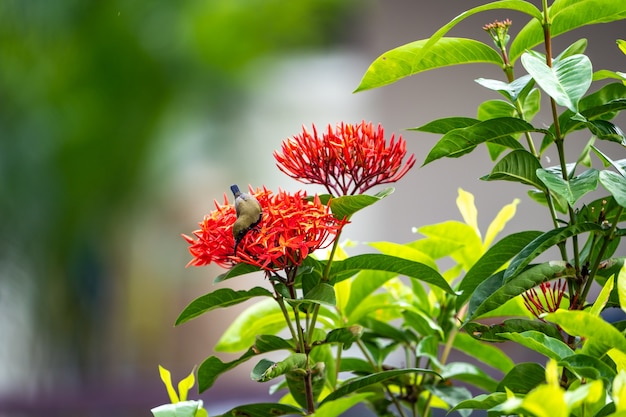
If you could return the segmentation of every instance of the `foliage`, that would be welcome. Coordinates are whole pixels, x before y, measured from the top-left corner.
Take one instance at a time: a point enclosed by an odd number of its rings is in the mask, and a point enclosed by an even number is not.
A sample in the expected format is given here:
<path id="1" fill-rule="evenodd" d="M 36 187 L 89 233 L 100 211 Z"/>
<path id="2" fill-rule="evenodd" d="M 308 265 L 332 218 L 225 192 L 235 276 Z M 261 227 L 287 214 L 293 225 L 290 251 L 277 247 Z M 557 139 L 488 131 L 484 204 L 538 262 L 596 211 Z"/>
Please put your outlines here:
<path id="1" fill-rule="evenodd" d="M 433 407 L 468 415 L 471 410 L 487 410 L 489 415 L 514 414 L 533 416 L 621 415 L 626 406 L 626 343 L 624 322 L 608 323 L 600 313 L 616 306 L 626 311 L 626 257 L 617 254 L 626 215 L 626 159 L 617 160 L 601 150 L 603 141 L 626 146 L 626 138 L 612 120 L 626 105 L 626 89 L 622 72 L 594 71 L 582 39 L 553 57 L 552 38 L 581 26 L 626 19 L 626 4 L 612 0 L 556 0 L 549 8 L 544 0 L 541 10 L 525 0 L 502 0 L 474 8 L 453 19 L 428 39 L 416 41 L 387 52 L 373 62 L 356 91 L 379 87 L 424 71 L 445 66 L 479 62 L 499 65 L 507 80 L 476 80 L 505 99 L 480 106 L 478 118 L 444 117 L 415 129 L 442 135 L 423 162 L 428 164 L 444 158 L 458 158 L 485 144 L 495 166 L 482 180 L 524 183 L 532 199 L 545 206 L 554 228 L 546 231 L 527 230 L 496 239 L 515 212 L 517 200 L 500 210 L 483 237 L 477 226 L 477 211 L 472 195 L 460 189 L 457 204 L 464 221 L 450 221 L 418 228 L 423 238 L 404 244 L 377 242 L 370 245 L 381 253 L 347 256 L 335 235 L 327 259 L 310 256 L 281 270 L 263 270 L 273 292 L 254 287 L 247 291 L 220 290 L 191 302 L 176 322 L 181 323 L 209 311 L 260 296 L 264 299 L 243 312 L 221 338 L 216 348 L 225 352 L 246 352 L 227 364 L 212 355 L 197 369 L 200 391 L 210 388 L 223 373 L 252 358 L 258 361 L 251 378 L 260 382 L 285 377 L 273 390 L 288 389 L 288 394 L 276 405 L 265 404 L 248 410 L 271 410 L 274 416 L 287 414 L 337 416 L 356 403 L 364 403 L 379 416 L 431 415 Z M 405 154 L 394 155 L 384 142 L 376 152 L 352 152 L 358 146 L 337 136 L 339 151 L 328 152 L 324 141 L 316 141 L 325 164 L 312 168 L 291 159 L 302 156 L 293 140 L 276 156 L 282 166 L 290 166 L 289 175 L 303 182 L 337 181 L 389 165 L 380 160 L 393 157 L 397 168 Z M 444 37 L 457 23 L 478 13 L 498 9 L 519 11 L 531 19 L 511 41 L 508 20 L 484 25 L 496 48 L 475 40 Z M 389 189 L 375 195 L 320 195 L 336 217 L 346 221 L 393 190 Z M 513 362 L 496 342 L 511 341 L 545 356 L 547 364 Z M 592 138 L 572 163 L 565 159 L 571 136 L 581 130 Z M 541 94 L 547 98 L 553 118 L 549 128 L 533 124 L 532 118 L 539 110 Z M 558 166 L 543 166 L 541 154 L 554 146 L 558 155 Z M 453 349 L 467 354 L 481 364 L 448 361 Z M 274 351 L 285 351 L 285 360 L 273 362 L 258 356 Z M 620 79 L 589 93 L 593 81 Z M 449 258 L 455 265 L 442 272 L 438 261 Z M 528 74 L 517 78 L 513 69 L 517 61 Z M 275 247 L 288 252 L 287 239 L 276 239 Z M 403 367 L 392 366 L 395 354 L 401 354 Z M 602 288 L 598 296 L 590 295 L 594 282 Z M 344 190 L 333 183 L 325 183 L 327 191 Z M 561 259 L 549 259 L 552 248 L 557 248 Z M 600 193 L 602 198 L 584 199 L 590 192 Z M 532 49 L 542 43 L 547 55 Z M 231 273 L 233 279 L 251 270 Z M 224 415 L 239 415 L 239 408 Z M 382 180 L 395 174 L 387 171 Z"/>

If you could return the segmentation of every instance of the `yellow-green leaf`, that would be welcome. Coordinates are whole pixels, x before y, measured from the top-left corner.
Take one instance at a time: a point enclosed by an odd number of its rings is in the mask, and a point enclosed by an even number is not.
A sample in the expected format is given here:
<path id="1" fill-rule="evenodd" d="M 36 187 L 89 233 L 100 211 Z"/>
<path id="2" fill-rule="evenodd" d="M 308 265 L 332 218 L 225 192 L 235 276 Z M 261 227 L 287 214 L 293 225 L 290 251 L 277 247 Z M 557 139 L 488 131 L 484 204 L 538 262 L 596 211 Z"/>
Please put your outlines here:
<path id="1" fill-rule="evenodd" d="M 622 310 L 626 311 L 626 262 L 620 270 L 617 277 L 618 293 L 620 306 Z"/>
<path id="2" fill-rule="evenodd" d="M 612 385 L 612 393 L 613 399 L 615 406 L 617 412 L 622 411 L 626 411 L 626 372 L 622 369 L 615 378 Z"/>
<path id="3" fill-rule="evenodd" d="M 478 236 L 480 236 L 480 231 L 478 225 L 478 212 L 474 202 L 474 195 L 460 188 L 458 190 L 458 196 L 456 202 L 458 208 L 466 224 L 472 227 L 475 231 Z"/>
<path id="4" fill-rule="evenodd" d="M 186 401 L 188 392 L 193 386 L 195 383 L 194 370 L 191 371 L 191 372 L 188 376 L 179 382 L 178 387 L 178 391 L 180 399 L 180 401 Z"/>
<path id="5" fill-rule="evenodd" d="M 611 292 L 614 284 L 614 280 L 608 278 L 604 285 L 592 307 L 589 311 L 589 313 L 595 316 L 599 316 L 608 301 Z M 620 305 L 621 303 L 621 292 L 620 294 Z"/>
<path id="6" fill-rule="evenodd" d="M 159 365 L 159 371 L 161 379 L 166 387 L 168 394 L 171 403 L 174 404 L 179 402 L 179 398 L 177 394 L 172 385 L 171 374 L 168 370 L 163 367 Z"/>
<path id="7" fill-rule="evenodd" d="M 520 201 L 519 199 L 514 199 L 512 203 L 505 205 L 499 212 L 489 226 L 485 237 L 483 245 L 486 250 L 489 247 L 498 234 L 503 230 L 507 222 L 513 218 L 516 212 L 516 207 Z"/>

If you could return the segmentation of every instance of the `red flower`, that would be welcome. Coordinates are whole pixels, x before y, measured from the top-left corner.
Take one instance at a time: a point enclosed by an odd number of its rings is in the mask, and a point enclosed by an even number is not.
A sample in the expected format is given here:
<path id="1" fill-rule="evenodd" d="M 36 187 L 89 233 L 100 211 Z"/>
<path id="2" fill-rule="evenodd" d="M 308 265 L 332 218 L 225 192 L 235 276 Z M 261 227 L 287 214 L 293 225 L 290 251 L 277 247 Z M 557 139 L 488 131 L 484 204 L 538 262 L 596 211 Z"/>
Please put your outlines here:
<path id="1" fill-rule="evenodd" d="M 282 191 L 275 195 L 270 191 L 263 189 L 253 193 L 263 208 L 263 217 L 261 223 L 246 234 L 240 243 L 236 257 L 234 253 L 234 238 L 232 234 L 232 227 L 236 217 L 234 205 L 230 205 L 225 195 L 224 205 L 216 204 L 216 209 L 206 216 L 200 224 L 200 229 L 193 232 L 193 237 L 182 235 L 191 246 L 189 250 L 193 257 L 188 265 L 199 266 L 215 263 L 226 268 L 241 262 L 256 266 L 267 271 L 275 271 L 299 265 L 312 252 L 330 244 L 339 233 L 345 222 L 338 220 L 331 214 L 328 206 L 322 204 L 317 196 L 310 202 L 303 191 L 292 194 Z"/>
<path id="2" fill-rule="evenodd" d="M 379 125 L 375 129 L 372 123 L 363 122 L 357 125 L 340 123 L 334 131 L 330 125 L 325 133 L 320 136 L 313 124 L 313 134 L 309 133 L 304 126 L 302 134 L 283 141 L 280 152 L 275 150 L 274 155 L 279 169 L 290 177 L 304 183 L 323 185 L 331 195 L 347 195 L 362 193 L 376 185 L 395 182 L 402 178 L 416 162 L 413 153 L 403 166 L 402 162 L 406 154 L 406 143 L 400 135 L 397 141 L 391 136 L 389 144 L 385 141 L 383 128 Z"/>
<path id="3" fill-rule="evenodd" d="M 542 282 L 539 287 L 541 294 L 534 287 L 522 294 L 526 308 L 535 316 L 539 318 L 544 313 L 550 313 L 559 309 L 566 287 L 566 281 L 559 279 L 552 284 L 549 282 Z"/>

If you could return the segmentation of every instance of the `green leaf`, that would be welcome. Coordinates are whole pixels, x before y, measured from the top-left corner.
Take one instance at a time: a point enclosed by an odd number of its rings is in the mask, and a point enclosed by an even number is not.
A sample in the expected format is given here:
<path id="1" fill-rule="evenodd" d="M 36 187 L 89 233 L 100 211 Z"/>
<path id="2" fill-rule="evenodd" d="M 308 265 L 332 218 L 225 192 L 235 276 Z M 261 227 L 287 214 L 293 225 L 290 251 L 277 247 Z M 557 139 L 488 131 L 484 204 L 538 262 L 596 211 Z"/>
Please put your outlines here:
<path id="1" fill-rule="evenodd" d="M 360 339 L 363 332 L 363 327 L 359 325 L 353 325 L 348 327 L 334 329 L 328 333 L 327 338 L 323 341 L 326 343 L 339 343 L 348 347 L 353 343 Z"/>
<path id="2" fill-rule="evenodd" d="M 286 327 L 285 319 L 277 302 L 273 299 L 265 299 L 247 308 L 237 316 L 220 338 L 215 347 L 215 351 L 228 352 L 238 352 L 246 349 L 253 344 L 254 344 L 258 334 L 275 334 Z"/>
<path id="3" fill-rule="evenodd" d="M 422 263 L 434 269 L 438 268 L 435 260 L 425 253 L 412 246 L 411 243 L 406 244 L 402 244 L 391 242 L 382 241 L 380 242 L 374 242 L 368 243 L 368 245 L 379 250 L 382 253 L 388 255 L 395 256 L 413 261 Z"/>
<path id="4" fill-rule="evenodd" d="M 151 409 L 151 411 L 154 417 L 196 417 L 198 411 L 202 409 L 203 403 L 202 401 L 185 401 L 172 404 L 167 404 Z"/>
<path id="5" fill-rule="evenodd" d="M 475 63 L 491 63 L 502 66 L 502 58 L 493 48 L 481 42 L 471 39 L 447 37 L 439 39 L 434 45 L 429 46 L 426 39 L 412 42 L 385 52 L 374 61 L 367 70 L 355 92 L 359 92 L 393 83 L 405 77 L 429 70 L 448 66 Z"/>
<path id="6" fill-rule="evenodd" d="M 386 282 L 396 276 L 396 274 L 377 271 L 365 270 L 359 272 L 353 279 L 350 296 L 348 301 L 342 314 L 352 322 L 354 322 L 353 313 L 366 298 L 380 287 Z M 333 264 L 337 262 L 336 260 Z"/>
<path id="7" fill-rule="evenodd" d="M 414 61 L 418 62 L 422 59 L 422 55 L 429 51 L 432 46 L 438 43 L 446 33 L 460 22 L 475 14 L 489 10 L 515 10 L 529 15 L 537 19 L 541 20 L 542 16 L 541 11 L 528 2 L 516 0 L 504 0 L 485 4 L 468 10 L 462 13 L 443 26 L 433 34 L 424 46 L 423 50 L 419 51 L 413 59 Z"/>
<path id="8" fill-rule="evenodd" d="M 493 274 L 534 239 L 541 235 L 541 232 L 535 231 L 527 231 L 513 234 L 505 237 L 499 241 L 488 250 L 472 267 L 467 273 L 459 285 L 458 290 L 460 293 L 456 300 L 456 307 L 458 311 L 466 301 L 470 298 L 477 286 L 487 278 Z"/>
<path id="9" fill-rule="evenodd" d="M 517 113 L 515 106 L 508 102 L 503 100 L 489 100 L 482 102 L 479 106 L 477 110 L 477 117 L 479 121 L 483 121 L 496 118 L 509 117 L 515 117 Z"/>
<path id="10" fill-rule="evenodd" d="M 541 182 L 537 175 L 537 170 L 542 168 L 538 159 L 528 151 L 519 149 L 520 150 L 514 150 L 501 159 L 494 167 L 489 175 L 480 178 L 487 181 L 500 180 L 504 180 L 523 183 L 537 188 L 541 190 L 546 189 L 545 185 Z"/>
<path id="11" fill-rule="evenodd" d="M 552 38 L 582 26 L 600 23 L 606 23 L 626 18 L 626 12 L 621 2 L 613 0 L 594 0 L 560 1 L 556 0 L 550 8 L 550 34 Z M 511 44 L 509 54 L 511 62 L 514 63 L 521 54 L 544 41 L 544 32 L 541 24 L 542 18 L 537 16 L 537 20 L 532 20 L 520 31 Z"/>
<path id="12" fill-rule="evenodd" d="M 475 365 L 464 362 L 454 362 L 444 365 L 440 372 L 440 376 L 444 379 L 453 379 L 471 384 L 477 387 L 490 391 L 494 391 L 497 386 L 497 382 L 483 371 Z"/>
<path id="13" fill-rule="evenodd" d="M 626 177 L 620 175 L 616 173 L 611 171 L 604 170 L 600 172 L 599 179 L 600 182 L 607 191 L 609 191 L 617 203 L 621 206 L 626 208 Z"/>
<path id="14" fill-rule="evenodd" d="M 595 120 L 591 121 L 587 121 L 585 124 L 594 136 L 600 139 L 615 142 L 622 145 L 622 146 L 626 146 L 626 138 L 622 130 L 617 126 L 611 122 L 604 120 Z"/>
<path id="15" fill-rule="evenodd" d="M 593 73 L 591 61 L 585 55 L 579 54 L 570 56 L 553 64 L 551 68 L 539 57 L 529 53 L 526 53 L 521 56 L 521 61 L 524 67 L 542 89 L 560 105 L 566 107 L 574 113 L 578 113 L 578 103 L 591 85 Z"/>
<path id="16" fill-rule="evenodd" d="M 520 363 L 513 368 L 509 373 L 507 373 L 498 386 L 497 391 L 504 391 L 506 388 L 515 393 L 521 394 L 525 394 L 529 392 L 537 386 L 545 381 L 545 369 L 537 363 Z"/>
<path id="17" fill-rule="evenodd" d="M 546 132 L 545 130 L 536 128 L 527 122 L 518 118 L 510 117 L 501 118 L 486 120 L 465 128 L 461 128 L 450 131 L 443 136 L 431 150 L 425 160 L 424 165 L 444 157 L 459 157 L 472 151 L 478 145 L 487 142 L 526 132 Z"/>
<path id="18" fill-rule="evenodd" d="M 465 117 L 449 117 L 447 118 L 437 119 L 419 127 L 407 129 L 412 130 L 430 133 L 440 134 L 444 134 L 454 129 L 469 127 L 481 121 L 476 119 Z"/>
<path id="19" fill-rule="evenodd" d="M 350 195 L 337 197 L 330 199 L 330 204 L 331 210 L 334 216 L 339 219 L 350 218 L 353 214 L 366 207 L 371 205 L 392 194 L 394 191 L 394 187 L 389 187 L 374 195 L 368 195 L 364 194 L 360 195 Z"/>
<path id="20" fill-rule="evenodd" d="M 325 304 L 331 306 L 336 306 L 336 300 L 335 291 L 332 285 L 325 283 L 320 283 L 311 289 L 306 293 L 301 301 L 305 301 L 312 302 L 318 304 Z"/>
<path id="21" fill-rule="evenodd" d="M 468 314 L 470 321 L 499 307 L 509 300 L 542 283 L 558 277 L 566 276 L 567 266 L 567 262 L 563 261 L 552 261 L 531 267 L 510 279 L 506 281 L 499 281 L 502 285 L 484 299 L 481 298 L 485 295 L 476 291 L 470 302 L 470 306 Z"/>
<path id="22" fill-rule="evenodd" d="M 442 276 L 435 270 L 423 264 L 392 256 L 381 254 L 365 254 L 353 256 L 343 261 L 333 262 L 331 268 L 331 280 L 338 276 L 344 277 L 346 271 L 354 271 L 355 273 L 362 270 L 372 270 L 390 272 L 416 279 L 436 286 L 451 294 L 456 294 Z"/>
<path id="23" fill-rule="evenodd" d="M 306 415 L 302 409 L 287 404 L 273 403 L 257 403 L 255 404 L 249 404 L 236 407 L 221 415 L 215 417 L 256 417 L 281 416 Z"/>
<path id="24" fill-rule="evenodd" d="M 277 336 L 269 335 L 260 335 L 256 337 L 256 343 L 241 356 L 234 360 L 226 363 L 215 356 L 208 357 L 198 368 L 198 388 L 200 393 L 210 388 L 221 374 L 233 368 L 255 356 L 260 354 L 278 350 L 290 350 L 294 348 L 289 342 Z"/>
<path id="25" fill-rule="evenodd" d="M 480 78 L 475 80 L 479 84 L 484 87 L 491 90 L 497 91 L 509 100 L 509 102 L 515 102 L 519 97 L 521 92 L 526 88 L 528 84 L 532 82 L 532 79 L 530 75 L 526 75 L 516 79 L 512 82 L 508 83 L 498 80 Z"/>
<path id="26" fill-rule="evenodd" d="M 321 405 L 312 416 L 317 417 L 338 417 L 351 408 L 358 404 L 366 402 L 368 397 L 369 397 L 373 394 L 366 392 L 350 396 L 339 398 Z"/>
<path id="27" fill-rule="evenodd" d="M 608 322 L 585 311 L 571 311 L 559 310 L 546 316 L 545 320 L 558 324 L 566 332 L 571 335 L 582 337 L 586 339 L 581 352 L 597 358 L 599 358 L 611 349 L 615 348 L 626 354 L 626 339 L 623 334 Z"/>
<path id="28" fill-rule="evenodd" d="M 241 290 L 237 291 L 227 288 L 219 289 L 213 292 L 200 297 L 190 303 L 183 311 L 176 320 L 175 325 L 181 324 L 212 310 L 219 308 L 227 307 L 241 303 L 255 297 L 263 296 L 264 297 L 272 297 L 272 293 L 266 289 L 261 287 L 255 287 L 249 290 Z"/>
<path id="29" fill-rule="evenodd" d="M 538 178 L 549 188 L 551 192 L 565 199 L 571 207 L 574 207 L 576 202 L 583 196 L 589 192 L 594 191 L 597 187 L 599 172 L 595 169 L 589 169 L 578 176 L 570 179 L 569 181 L 565 181 L 559 174 L 540 168 L 536 173 Z"/>
<path id="30" fill-rule="evenodd" d="M 405 368 L 403 369 L 399 369 L 384 371 L 362 377 L 355 378 L 347 381 L 340 387 L 329 395 L 322 401 L 321 405 L 342 397 L 369 386 L 401 375 L 413 373 L 425 373 L 439 376 L 438 374 L 432 370 L 419 368 Z"/>
<path id="31" fill-rule="evenodd" d="M 621 268 L 617 275 L 617 280 L 616 278 L 618 294 L 619 302 L 621 309 L 626 312 L 626 263 Z M 606 280 L 609 281 L 611 280 Z"/>
<path id="32" fill-rule="evenodd" d="M 506 320 L 501 323 L 488 326 L 480 323 L 467 323 L 463 325 L 468 334 L 477 339 L 492 342 L 500 342 L 507 341 L 499 334 L 510 332 L 523 332 L 529 330 L 535 330 L 555 339 L 561 340 L 562 336 L 556 328 L 552 325 L 541 321 L 515 318 Z"/>
<path id="33" fill-rule="evenodd" d="M 442 384 L 434 385 L 430 384 L 426 386 L 427 391 L 433 394 L 437 398 L 444 402 L 449 406 L 453 406 L 457 404 L 462 401 L 470 399 L 472 395 L 468 389 L 464 387 L 460 386 L 445 386 Z M 458 413 L 463 417 L 467 417 L 470 413 L 469 413 L 463 411 Z"/>
<path id="34" fill-rule="evenodd" d="M 219 275 L 215 278 L 214 283 L 219 283 L 232 278 L 243 275 L 251 273 L 260 271 L 261 269 L 255 266 L 244 263 L 238 263 L 225 273 Z"/>
<path id="35" fill-rule="evenodd" d="M 481 394 L 471 399 L 459 402 L 458 404 L 449 411 L 449 413 L 461 409 L 474 409 L 487 410 L 492 408 L 504 402 L 507 398 L 507 394 L 502 392 L 496 392 L 489 394 Z"/>
<path id="36" fill-rule="evenodd" d="M 611 382 L 617 373 L 608 365 L 600 359 L 587 355 L 577 353 L 571 356 L 565 357 L 558 361 L 558 365 L 566 368 L 580 378 L 584 378 L 590 380 L 604 379 Z"/>
<path id="37" fill-rule="evenodd" d="M 482 342 L 472 337 L 466 333 L 458 333 L 454 339 L 453 347 L 473 358 L 505 373 L 514 367 L 514 363 L 504 352 L 493 345 Z"/>
<path id="38" fill-rule="evenodd" d="M 577 223 L 576 225 L 559 228 L 548 231 L 538 237 L 528 244 L 510 263 L 504 275 L 505 281 L 516 275 L 539 255 L 559 243 L 573 236 L 588 232 L 602 232 L 601 226 L 590 222 L 585 223 Z"/>
<path id="39" fill-rule="evenodd" d="M 551 359 L 560 360 L 566 357 L 573 355 L 574 351 L 566 344 L 560 340 L 548 336 L 540 332 L 531 330 L 519 333 L 502 333 L 498 336 L 508 339 L 537 352 Z"/>

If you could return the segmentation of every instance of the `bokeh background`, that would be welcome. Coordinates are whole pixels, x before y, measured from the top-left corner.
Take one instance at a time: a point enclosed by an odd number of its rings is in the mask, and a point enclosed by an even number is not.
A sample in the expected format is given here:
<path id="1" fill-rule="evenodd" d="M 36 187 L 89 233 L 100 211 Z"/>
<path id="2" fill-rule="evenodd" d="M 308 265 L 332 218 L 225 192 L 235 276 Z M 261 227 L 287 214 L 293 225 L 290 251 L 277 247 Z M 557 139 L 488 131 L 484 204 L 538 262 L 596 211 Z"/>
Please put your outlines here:
<path id="1" fill-rule="evenodd" d="M 404 130 L 435 118 L 456 115 L 473 116 L 480 101 L 496 97 L 472 81 L 479 77 L 503 79 L 498 67 L 466 66 L 426 73 L 374 91 L 352 94 L 371 61 L 388 49 L 428 36 L 456 15 L 482 1 L 370 0 L 133 0 L 1 0 L 0 5 L 0 417 L 61 416 L 148 416 L 150 408 L 168 401 L 159 379 L 157 364 L 170 368 L 177 382 L 212 352 L 214 342 L 242 306 L 212 313 L 175 329 L 172 323 L 187 302 L 216 288 L 211 281 L 222 271 L 212 267 L 184 269 L 189 257 L 180 233 L 190 233 L 232 183 L 295 190 L 301 185 L 279 173 L 271 155 L 284 139 L 300 132 L 302 125 L 372 121 L 407 139 L 420 164 L 437 137 Z M 481 149 L 459 160 L 444 160 L 411 172 L 396 186 L 396 193 L 358 216 L 343 235 L 358 242 L 385 240 L 405 242 L 417 239 L 411 227 L 460 218 L 454 203 L 459 187 L 475 194 L 483 229 L 502 206 L 519 197 L 518 213 L 505 232 L 551 226 L 545 212 L 526 197 L 523 185 L 480 182 L 479 178 L 490 170 L 488 155 Z M 556 51 L 585 36 L 596 69 L 626 70 L 626 57 L 616 49 L 615 40 L 626 37 L 623 22 L 581 29 L 556 39 Z M 269 399 L 266 384 L 252 383 L 244 369 L 220 378 L 214 388 L 201 396 L 211 414 L 235 403 Z M 498 12 L 479 15 L 460 24 L 450 35 L 490 40 L 480 27 L 495 19 L 512 18 L 514 34 L 528 20 L 523 14 Z M 617 159 L 626 157 L 623 147 L 602 143 L 603 148 Z M 249 275 L 232 284 L 248 288 L 255 277 Z M 538 115 L 538 122 L 549 124 L 549 116 Z"/>

